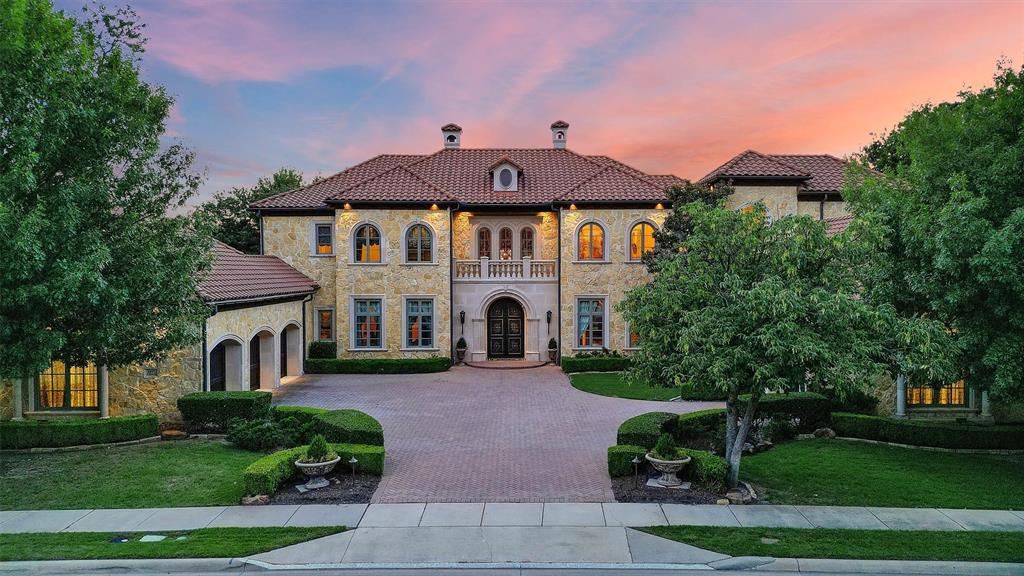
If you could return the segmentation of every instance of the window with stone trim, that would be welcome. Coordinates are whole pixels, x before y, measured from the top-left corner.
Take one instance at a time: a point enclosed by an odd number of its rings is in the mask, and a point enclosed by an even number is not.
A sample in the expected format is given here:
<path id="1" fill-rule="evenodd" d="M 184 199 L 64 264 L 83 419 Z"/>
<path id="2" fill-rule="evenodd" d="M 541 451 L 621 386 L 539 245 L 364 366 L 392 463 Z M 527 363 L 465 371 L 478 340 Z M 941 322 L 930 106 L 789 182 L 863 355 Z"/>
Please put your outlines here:
<path id="1" fill-rule="evenodd" d="M 382 300 L 378 298 L 353 299 L 353 326 L 354 330 L 353 341 L 353 348 L 361 348 L 374 349 L 383 347 L 383 307 Z"/>
<path id="2" fill-rule="evenodd" d="M 965 381 L 961 379 L 956 382 L 939 387 L 927 386 L 908 386 L 906 392 L 907 405 L 914 407 L 955 407 L 967 405 L 967 395 Z"/>
<path id="3" fill-rule="evenodd" d="M 317 339 L 324 341 L 335 341 L 334 320 L 334 309 L 322 308 L 316 310 L 317 318 Z"/>
<path id="4" fill-rule="evenodd" d="M 629 259 L 633 261 L 637 261 L 641 260 L 644 254 L 654 249 L 654 226 L 648 222 L 639 222 L 633 226 L 630 232 L 630 246 Z"/>
<path id="5" fill-rule="evenodd" d="M 371 224 L 362 224 L 355 231 L 353 247 L 354 251 L 354 261 L 361 263 L 380 263 L 382 255 L 382 240 L 380 230 L 375 226 Z"/>
<path id="6" fill-rule="evenodd" d="M 92 365 L 83 367 L 77 366 L 69 366 L 58 360 L 54 360 L 48 369 L 41 373 L 36 380 L 36 409 L 41 410 L 61 410 L 98 409 L 98 380 L 96 367 Z"/>
<path id="7" fill-rule="evenodd" d="M 430 229 L 424 224 L 415 224 L 408 229 L 406 233 L 406 261 L 413 263 L 428 263 L 433 261 L 433 235 Z"/>
<path id="8" fill-rule="evenodd" d="M 532 227 L 524 227 L 520 232 L 520 258 L 534 258 L 534 232 Z"/>
<path id="9" fill-rule="evenodd" d="M 577 348 L 601 348 L 605 346 L 605 300 L 601 298 L 577 298 L 576 344 Z"/>
<path id="10" fill-rule="evenodd" d="M 328 223 L 320 223 L 315 225 L 315 240 L 316 244 L 315 249 L 317 254 L 322 255 L 328 255 L 333 254 L 333 225 Z"/>
<path id="11" fill-rule="evenodd" d="M 604 260 L 605 248 L 604 235 L 604 230 L 599 224 L 591 222 L 581 226 L 578 233 L 578 259 L 582 261 L 593 260 Z"/>
<path id="12" fill-rule="evenodd" d="M 491 257 L 491 232 L 489 228 L 481 227 L 478 231 L 478 258 Z"/>
<path id="13" fill-rule="evenodd" d="M 411 298 L 406 300 L 406 336 L 405 347 L 410 348 L 434 348 L 434 317 L 433 313 L 434 303 L 433 299 L 427 298 Z"/>

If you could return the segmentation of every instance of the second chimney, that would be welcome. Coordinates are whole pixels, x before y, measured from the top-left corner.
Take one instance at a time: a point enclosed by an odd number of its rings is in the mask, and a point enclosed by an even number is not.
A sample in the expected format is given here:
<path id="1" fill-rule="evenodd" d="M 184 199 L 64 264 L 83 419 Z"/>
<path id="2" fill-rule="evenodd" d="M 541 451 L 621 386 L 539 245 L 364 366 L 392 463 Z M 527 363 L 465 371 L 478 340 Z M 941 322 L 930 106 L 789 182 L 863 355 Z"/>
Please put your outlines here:
<path id="1" fill-rule="evenodd" d="M 552 133 L 553 147 L 557 149 L 562 149 L 566 148 L 567 133 L 569 125 L 566 121 L 558 120 L 550 125 Z"/>
<path id="2" fill-rule="evenodd" d="M 450 123 L 442 126 L 441 130 L 443 135 L 443 140 L 444 148 L 459 148 L 460 144 L 462 128 L 456 124 Z"/>

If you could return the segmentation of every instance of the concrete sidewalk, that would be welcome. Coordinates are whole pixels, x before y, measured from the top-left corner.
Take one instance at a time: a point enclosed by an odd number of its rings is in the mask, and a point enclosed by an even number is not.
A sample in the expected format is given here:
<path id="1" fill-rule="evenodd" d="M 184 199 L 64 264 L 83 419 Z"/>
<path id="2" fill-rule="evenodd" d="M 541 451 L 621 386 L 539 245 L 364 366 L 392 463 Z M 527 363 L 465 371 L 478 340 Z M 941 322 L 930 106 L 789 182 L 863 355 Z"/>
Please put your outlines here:
<path id="1" fill-rule="evenodd" d="M 234 506 L 133 509 L 0 511 L 0 533 L 53 532 L 115 532 L 183 530 L 216 527 L 343 526 L 352 528 L 466 527 L 575 527 L 588 528 L 687 525 L 743 527 L 844 528 L 889 530 L 1000 531 L 1024 531 L 1024 511 L 906 508 L 842 507 L 771 505 L 730 506 L 635 503 L 409 503 L 405 504 L 370 504 Z"/>

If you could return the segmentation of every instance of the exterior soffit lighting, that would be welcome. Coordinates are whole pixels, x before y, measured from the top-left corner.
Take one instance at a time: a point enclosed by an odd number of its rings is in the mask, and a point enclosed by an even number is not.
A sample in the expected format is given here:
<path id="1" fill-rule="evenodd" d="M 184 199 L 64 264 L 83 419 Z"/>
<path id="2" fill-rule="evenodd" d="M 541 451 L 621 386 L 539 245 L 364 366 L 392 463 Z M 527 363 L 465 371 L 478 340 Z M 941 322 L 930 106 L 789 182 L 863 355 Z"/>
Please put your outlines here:
<path id="1" fill-rule="evenodd" d="M 659 210 L 664 208 L 662 203 L 657 203 L 655 207 L 655 209 L 659 209 Z"/>
<path id="2" fill-rule="evenodd" d="M 576 210 L 577 208 L 575 204 L 573 203 L 571 203 L 569 207 L 570 210 Z"/>
<path id="3" fill-rule="evenodd" d="M 352 208 L 351 204 L 346 202 L 343 206 L 343 207 L 345 210 L 349 210 Z"/>
<path id="4" fill-rule="evenodd" d="M 430 210 L 438 210 L 439 208 L 437 204 L 435 203 L 430 206 Z"/>

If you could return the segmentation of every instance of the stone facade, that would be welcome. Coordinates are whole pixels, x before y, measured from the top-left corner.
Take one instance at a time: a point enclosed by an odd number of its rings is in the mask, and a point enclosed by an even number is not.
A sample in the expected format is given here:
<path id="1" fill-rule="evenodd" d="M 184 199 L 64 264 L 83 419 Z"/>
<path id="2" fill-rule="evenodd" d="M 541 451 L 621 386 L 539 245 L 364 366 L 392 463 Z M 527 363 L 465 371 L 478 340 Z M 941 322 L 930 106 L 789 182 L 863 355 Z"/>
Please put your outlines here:
<path id="1" fill-rule="evenodd" d="M 839 200 L 829 200 L 824 202 L 824 209 L 823 211 L 825 219 L 849 215 L 849 213 L 846 202 Z M 821 202 L 817 201 L 798 201 L 798 213 L 802 215 L 808 215 L 817 220 L 822 212 Z"/>
<path id="2" fill-rule="evenodd" d="M 124 367 L 112 370 L 109 374 L 109 416 L 133 415 L 149 413 L 157 415 L 161 421 L 174 421 L 180 419 L 176 404 L 177 398 L 185 394 L 202 390 L 202 357 L 201 348 L 198 344 L 173 351 L 162 361 Z"/>
<path id="3" fill-rule="evenodd" d="M 772 186 L 768 185 L 748 186 L 741 185 L 734 185 L 735 192 L 727 198 L 726 205 L 733 210 L 748 204 L 762 202 L 768 209 L 773 220 L 781 217 L 798 213 L 797 186 Z"/>
<path id="4" fill-rule="evenodd" d="M 576 347 L 576 314 L 577 298 L 581 296 L 606 297 L 607 308 L 605 319 L 605 348 L 621 350 L 628 348 L 625 322 L 615 308 L 628 290 L 647 281 L 649 277 L 643 264 L 628 260 L 629 232 L 633 225 L 641 221 L 650 221 L 660 228 L 668 214 L 668 210 L 631 208 L 583 208 L 562 211 L 561 224 L 562 247 L 561 254 L 561 328 L 560 347 L 562 355 L 573 355 L 581 351 Z M 582 262 L 578 260 L 576 234 L 579 227 L 588 222 L 598 222 L 605 230 L 605 262 Z"/>
<path id="5" fill-rule="evenodd" d="M 450 215 L 449 210 L 399 209 L 357 209 L 337 210 L 335 233 L 337 270 L 336 275 L 335 300 L 338 352 L 340 357 L 363 357 L 368 354 L 378 357 L 425 357 L 433 355 L 449 356 L 451 348 L 451 328 L 450 273 L 451 268 Z M 350 308 L 352 299 L 360 296 L 381 298 L 383 302 L 384 328 L 382 349 L 358 350 L 354 348 Z M 427 349 L 410 349 L 405 346 L 404 297 L 412 296 L 434 299 L 434 347 Z M 416 223 L 426 224 L 433 230 L 434 256 L 432 263 L 405 263 L 403 238 L 407 228 Z M 381 263 L 358 263 L 353 258 L 353 235 L 357 227 L 364 223 L 374 224 L 382 234 Z"/>
<path id="6" fill-rule="evenodd" d="M 227 389 L 250 390 L 250 341 L 261 334 L 262 359 L 261 363 L 266 371 L 261 376 L 261 389 L 272 389 L 280 384 L 278 377 L 281 373 L 280 356 L 282 337 L 287 327 L 302 327 L 302 303 L 300 299 L 257 306 L 220 310 L 207 320 L 207 355 L 211 352 L 218 343 L 227 340 L 232 341 L 241 346 L 241 354 L 239 359 L 241 366 L 241 377 L 236 386 Z M 299 358 L 300 345 L 294 349 L 295 357 Z M 307 302 L 307 310 L 311 306 Z M 290 372 L 295 373 L 294 367 Z"/>

